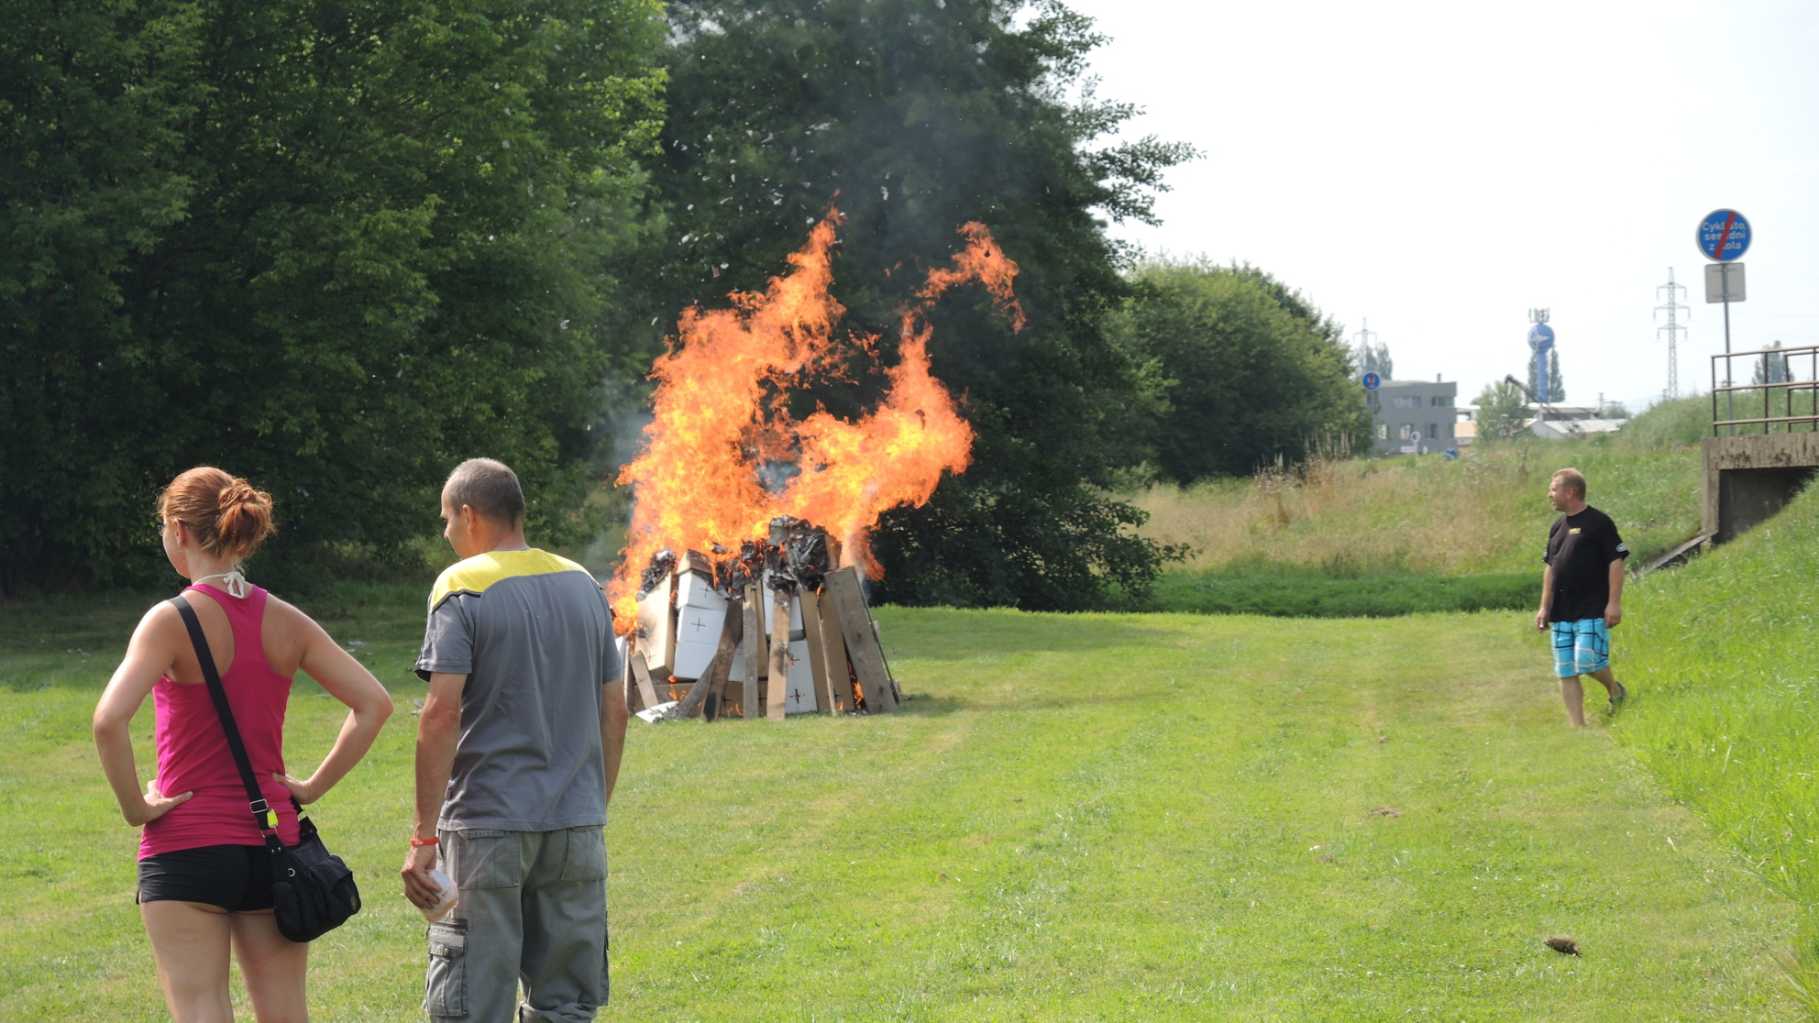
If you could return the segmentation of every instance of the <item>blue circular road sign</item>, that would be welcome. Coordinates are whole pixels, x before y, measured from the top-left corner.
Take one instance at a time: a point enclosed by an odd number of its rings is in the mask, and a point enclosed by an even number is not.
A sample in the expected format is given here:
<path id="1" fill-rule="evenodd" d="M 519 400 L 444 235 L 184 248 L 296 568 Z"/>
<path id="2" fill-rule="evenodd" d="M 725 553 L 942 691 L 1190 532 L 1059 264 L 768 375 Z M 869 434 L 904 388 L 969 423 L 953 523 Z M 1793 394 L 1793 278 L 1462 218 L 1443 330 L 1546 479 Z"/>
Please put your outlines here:
<path id="1" fill-rule="evenodd" d="M 1748 220 L 1737 211 L 1728 209 L 1717 209 L 1708 214 L 1700 223 L 1697 234 L 1697 240 L 1700 251 L 1709 259 L 1720 262 L 1728 262 L 1740 259 L 1748 248 L 1751 240 L 1751 230 Z"/>
<path id="2" fill-rule="evenodd" d="M 1372 371 L 1364 374 L 1362 378 L 1362 382 L 1365 389 L 1372 391 L 1378 390 L 1381 385 L 1381 376 L 1376 372 Z"/>

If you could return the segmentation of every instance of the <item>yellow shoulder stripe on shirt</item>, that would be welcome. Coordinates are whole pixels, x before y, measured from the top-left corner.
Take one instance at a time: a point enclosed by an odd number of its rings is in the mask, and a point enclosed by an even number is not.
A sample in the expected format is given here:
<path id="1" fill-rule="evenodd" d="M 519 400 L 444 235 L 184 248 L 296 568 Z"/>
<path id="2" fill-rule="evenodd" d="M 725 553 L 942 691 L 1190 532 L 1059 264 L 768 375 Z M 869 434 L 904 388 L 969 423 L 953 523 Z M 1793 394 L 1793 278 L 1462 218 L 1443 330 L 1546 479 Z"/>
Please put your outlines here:
<path id="1" fill-rule="evenodd" d="M 573 571 L 591 576 L 584 567 L 566 558 L 533 548 L 526 550 L 490 551 L 461 561 L 444 570 L 438 578 L 429 599 L 429 608 L 431 612 L 452 595 L 463 593 L 479 595 L 495 584 L 510 578 L 542 575 Z"/>

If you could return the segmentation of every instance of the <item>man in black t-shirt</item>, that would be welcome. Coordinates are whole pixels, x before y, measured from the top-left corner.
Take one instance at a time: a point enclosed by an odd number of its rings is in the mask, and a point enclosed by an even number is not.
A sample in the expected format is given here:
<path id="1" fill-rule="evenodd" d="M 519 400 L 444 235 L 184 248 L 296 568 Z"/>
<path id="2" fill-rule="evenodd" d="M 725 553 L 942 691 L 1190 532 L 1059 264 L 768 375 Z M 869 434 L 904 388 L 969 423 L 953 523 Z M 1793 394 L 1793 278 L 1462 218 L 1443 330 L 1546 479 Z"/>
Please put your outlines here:
<path id="1" fill-rule="evenodd" d="M 1551 526 L 1547 542 L 1541 602 L 1535 618 L 1537 630 L 1552 632 L 1556 672 L 1570 721 L 1577 727 L 1584 727 L 1582 675 L 1594 677 L 1605 687 L 1614 711 L 1628 695 L 1609 667 L 1610 630 L 1622 621 L 1620 600 L 1628 551 L 1610 517 L 1585 503 L 1586 480 L 1578 470 L 1564 467 L 1552 476 L 1547 494 L 1555 509 L 1563 513 Z"/>

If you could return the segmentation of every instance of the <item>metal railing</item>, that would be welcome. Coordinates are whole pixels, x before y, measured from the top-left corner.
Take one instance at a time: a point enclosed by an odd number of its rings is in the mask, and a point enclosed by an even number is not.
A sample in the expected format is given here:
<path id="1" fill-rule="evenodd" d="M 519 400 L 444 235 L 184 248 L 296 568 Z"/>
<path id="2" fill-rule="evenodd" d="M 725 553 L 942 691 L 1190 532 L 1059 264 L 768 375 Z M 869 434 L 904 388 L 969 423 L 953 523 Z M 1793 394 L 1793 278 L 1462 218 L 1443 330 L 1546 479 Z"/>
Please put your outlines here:
<path id="1" fill-rule="evenodd" d="M 1714 436 L 1754 433 L 1759 425 L 1762 433 L 1773 432 L 1778 425 L 1783 432 L 1819 430 L 1819 344 L 1786 348 L 1772 348 L 1711 355 L 1711 375 L 1712 423 Z M 1760 372 L 1762 382 L 1738 385 L 1732 382 L 1737 360 L 1745 360 L 1743 367 L 1747 373 Z M 1737 416 L 1737 395 L 1742 395 L 1752 412 L 1760 396 L 1761 415 Z M 1796 358 L 1805 359 L 1806 379 L 1800 379 Z M 1722 394 L 1725 404 L 1724 416 L 1720 416 L 1719 400 Z M 1777 395 L 1781 398 L 1779 410 L 1775 409 Z M 1724 365 L 1722 377 L 1719 370 L 1721 361 Z M 1796 402 L 1796 394 L 1805 400 Z"/>

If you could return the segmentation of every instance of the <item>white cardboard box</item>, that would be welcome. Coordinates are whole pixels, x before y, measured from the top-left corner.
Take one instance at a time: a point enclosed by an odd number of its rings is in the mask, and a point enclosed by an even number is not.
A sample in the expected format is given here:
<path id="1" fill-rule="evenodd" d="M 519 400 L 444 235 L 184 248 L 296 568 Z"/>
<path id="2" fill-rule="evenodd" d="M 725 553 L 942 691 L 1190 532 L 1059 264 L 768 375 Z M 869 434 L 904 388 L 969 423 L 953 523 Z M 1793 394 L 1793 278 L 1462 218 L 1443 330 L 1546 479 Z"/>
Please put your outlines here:
<path id="1" fill-rule="evenodd" d="M 673 577 L 666 577 L 638 602 L 638 651 L 644 656 L 654 682 L 661 685 L 672 672 L 674 658 L 675 620 L 670 603 Z"/>
<path id="2" fill-rule="evenodd" d="M 789 603 L 791 630 L 789 652 L 794 661 L 789 668 L 789 688 L 796 689 L 800 678 L 802 688 L 807 692 L 808 705 L 805 710 L 811 712 L 818 708 L 813 695 L 812 669 L 808 660 L 806 641 L 803 629 L 800 597 L 792 596 Z M 734 661 L 729 681 L 747 682 L 745 667 L 748 658 L 749 638 L 742 635 L 734 656 Z M 768 623 L 772 608 L 773 591 L 767 586 L 762 591 L 759 619 L 761 629 L 768 638 Z M 793 704 L 786 709 L 786 713 L 796 713 Z"/>
<path id="3" fill-rule="evenodd" d="M 677 594 L 678 605 L 675 661 L 672 674 L 681 679 L 699 679 L 706 671 L 718 647 L 729 602 L 713 588 L 710 578 L 695 572 L 685 572 L 680 577 Z"/>
<path id="4" fill-rule="evenodd" d="M 792 636 L 803 631 L 800 600 L 793 593 L 790 600 L 790 622 L 789 626 Z M 769 585 L 769 574 L 766 572 L 765 583 L 762 590 L 762 603 L 765 619 L 764 627 L 768 630 L 770 626 L 769 617 L 774 599 L 774 592 Z"/>
<path id="5" fill-rule="evenodd" d="M 789 662 L 785 714 L 814 713 L 820 709 L 814 688 L 812 668 L 806 639 L 791 641 L 788 646 Z M 799 606 L 793 600 L 792 607 Z"/>

